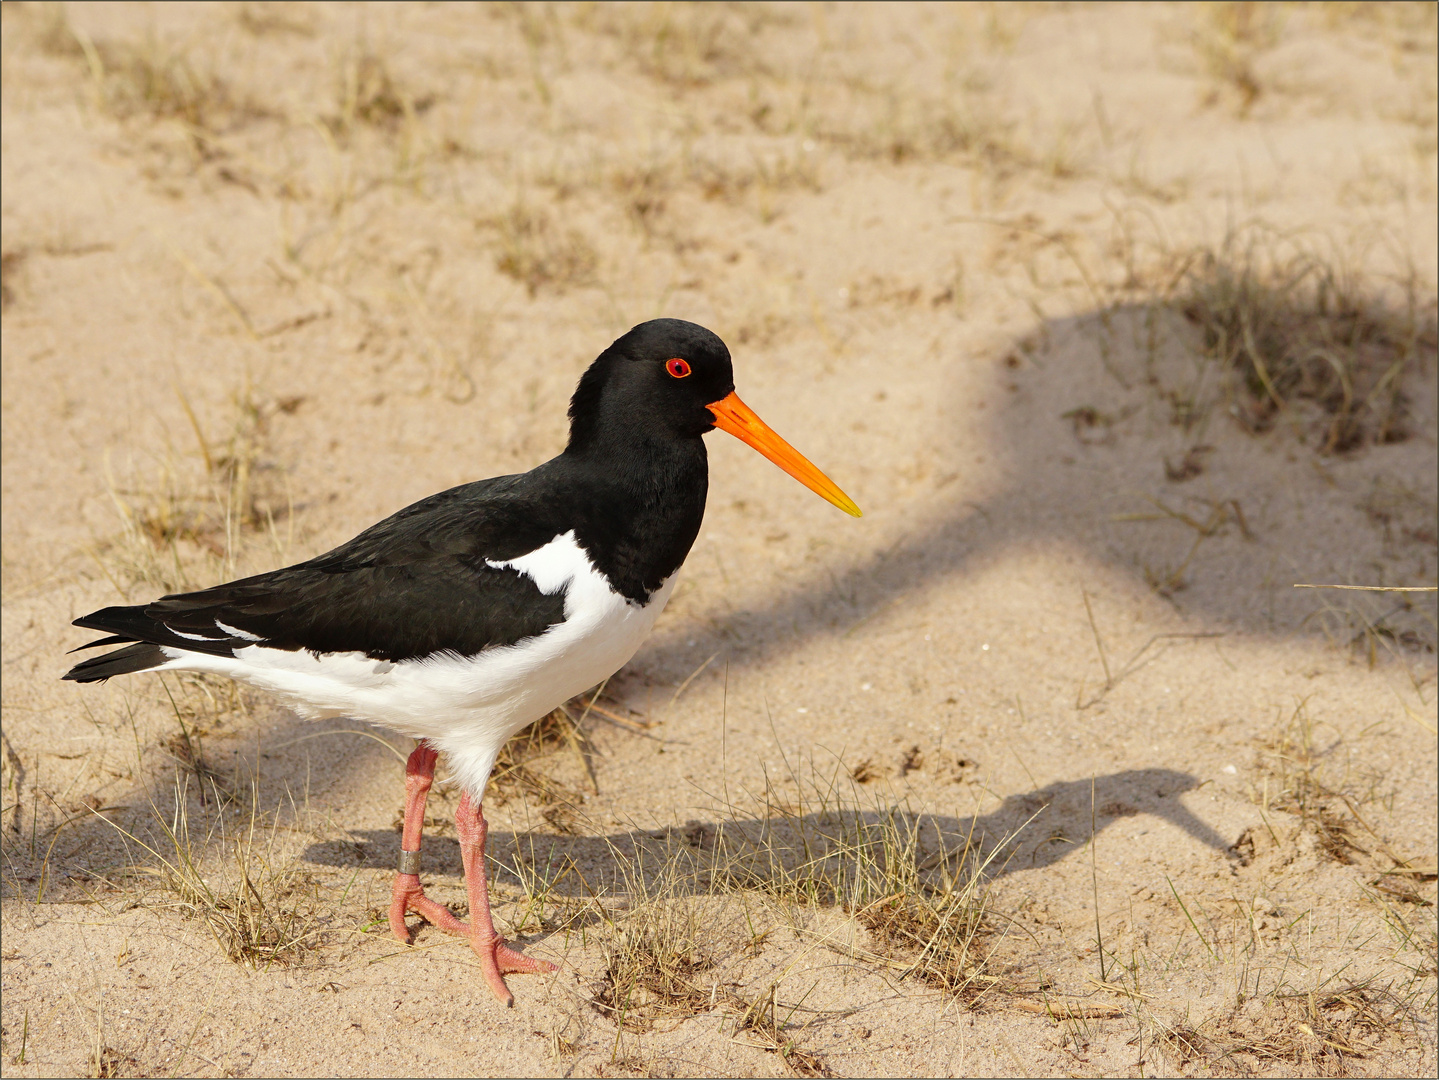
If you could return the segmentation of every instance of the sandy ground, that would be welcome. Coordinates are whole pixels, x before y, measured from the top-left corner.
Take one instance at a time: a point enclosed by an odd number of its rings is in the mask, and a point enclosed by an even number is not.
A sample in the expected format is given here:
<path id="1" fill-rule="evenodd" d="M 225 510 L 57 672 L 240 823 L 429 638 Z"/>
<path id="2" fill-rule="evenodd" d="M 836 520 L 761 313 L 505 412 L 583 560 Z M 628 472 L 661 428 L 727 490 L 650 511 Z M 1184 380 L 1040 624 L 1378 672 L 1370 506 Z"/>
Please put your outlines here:
<path id="1" fill-rule="evenodd" d="M 187 5 L 3 5 L 4 483 L 3 1063 L 6 1075 L 1014 1075 L 1434 1075 L 1435 1051 L 1436 692 L 1434 595 L 1295 590 L 1294 583 L 1435 583 L 1435 23 L 1433 6 Z M 531 467 L 563 446 L 565 402 L 583 366 L 630 324 L 661 314 L 698 320 L 729 342 L 744 399 L 855 496 L 866 517 L 850 521 L 733 440 L 713 435 L 710 509 L 675 596 L 651 639 L 583 723 L 588 750 L 548 743 L 489 802 L 501 923 L 559 974 L 513 978 L 514 1010 L 491 1000 L 463 943 L 424 927 L 406 950 L 382 926 L 397 838 L 404 740 L 342 721 L 307 726 L 269 701 L 219 684 L 143 675 L 89 688 L 60 683 L 78 614 L 309 557 L 418 497 L 467 480 Z M 1240 423 L 1258 399 L 1213 360 L 1179 296 L 1204 254 L 1322 266 L 1355 302 L 1400 320 L 1406 409 L 1394 437 L 1325 452 L 1323 415 L 1298 398 L 1259 434 Z M 804 893 L 806 838 L 888 823 L 914 845 L 870 862 L 868 894 Z M 958 948 L 889 935 L 880 915 L 955 901 L 979 920 Z M 433 896 L 463 900 L 450 793 L 437 795 L 425 857 Z M 664 952 L 680 981 L 631 985 L 616 1021 L 625 960 Z M 749 843 L 775 857 L 745 874 L 703 875 Z M 829 866 L 859 864 L 861 846 L 835 844 Z"/>

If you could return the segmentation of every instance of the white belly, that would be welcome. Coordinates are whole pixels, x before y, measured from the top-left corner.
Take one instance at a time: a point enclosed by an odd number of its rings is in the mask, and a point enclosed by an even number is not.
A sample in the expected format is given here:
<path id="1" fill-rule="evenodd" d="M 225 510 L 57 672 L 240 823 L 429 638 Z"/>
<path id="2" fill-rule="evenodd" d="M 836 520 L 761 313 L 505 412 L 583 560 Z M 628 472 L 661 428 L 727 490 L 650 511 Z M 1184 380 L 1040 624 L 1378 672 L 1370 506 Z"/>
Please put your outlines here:
<path id="1" fill-rule="evenodd" d="M 540 635 L 466 657 L 450 654 L 393 662 L 370 659 L 360 652 L 321 654 L 253 646 L 237 650 L 232 659 L 165 647 L 169 668 L 223 674 L 279 695 L 308 719 L 349 716 L 383 725 L 412 737 L 425 739 L 446 756 L 456 776 L 473 797 L 480 799 L 497 754 L 511 735 L 573 697 L 607 678 L 632 658 L 668 601 L 677 574 L 666 580 L 643 607 L 628 602 L 593 566 L 570 532 L 527 555 L 497 566 L 525 572 L 549 596 L 563 589 L 565 619 Z"/>

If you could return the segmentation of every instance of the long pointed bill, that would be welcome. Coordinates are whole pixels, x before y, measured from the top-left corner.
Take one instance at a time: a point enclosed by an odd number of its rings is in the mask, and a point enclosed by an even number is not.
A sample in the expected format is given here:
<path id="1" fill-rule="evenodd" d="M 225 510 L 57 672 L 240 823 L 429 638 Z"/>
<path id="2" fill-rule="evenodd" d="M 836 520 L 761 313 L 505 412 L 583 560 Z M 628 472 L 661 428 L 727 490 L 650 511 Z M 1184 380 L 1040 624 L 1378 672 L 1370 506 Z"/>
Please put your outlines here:
<path id="1" fill-rule="evenodd" d="M 855 517 L 863 516 L 861 510 L 839 487 L 760 419 L 735 393 L 731 392 L 727 397 L 706 406 L 716 416 L 715 426 L 733 435 L 755 449 L 796 479 L 834 505 Z"/>

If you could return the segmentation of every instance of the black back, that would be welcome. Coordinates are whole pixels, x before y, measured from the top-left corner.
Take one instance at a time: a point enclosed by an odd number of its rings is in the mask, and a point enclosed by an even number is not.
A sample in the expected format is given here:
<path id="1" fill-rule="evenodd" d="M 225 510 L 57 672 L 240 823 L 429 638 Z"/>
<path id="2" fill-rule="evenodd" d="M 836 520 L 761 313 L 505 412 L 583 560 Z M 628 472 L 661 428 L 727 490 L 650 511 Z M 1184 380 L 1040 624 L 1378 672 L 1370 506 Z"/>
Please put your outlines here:
<path id="1" fill-rule="evenodd" d="M 683 562 L 701 525 L 707 489 L 707 460 L 702 436 L 714 423 L 706 405 L 733 390 L 729 353 L 717 336 L 692 323 L 657 319 L 636 327 L 611 345 L 586 371 L 570 405 L 571 437 L 565 452 L 525 474 L 492 478 L 447 490 L 408 506 L 333 550 L 303 563 L 193 593 L 170 595 L 146 605 L 109 607 L 74 622 L 112 635 L 84 647 L 137 642 L 227 656 L 249 645 L 323 653 L 356 651 L 378 660 L 400 661 L 441 653 L 470 655 L 542 633 L 565 618 L 563 594 L 545 595 L 527 575 L 489 565 L 518 558 L 571 531 L 594 565 L 629 602 L 642 605 Z M 162 652 L 133 646 L 79 663 L 64 678 L 90 682 L 165 662 Z M 675 377 L 665 365 L 675 357 L 689 365 L 684 377 Z"/>

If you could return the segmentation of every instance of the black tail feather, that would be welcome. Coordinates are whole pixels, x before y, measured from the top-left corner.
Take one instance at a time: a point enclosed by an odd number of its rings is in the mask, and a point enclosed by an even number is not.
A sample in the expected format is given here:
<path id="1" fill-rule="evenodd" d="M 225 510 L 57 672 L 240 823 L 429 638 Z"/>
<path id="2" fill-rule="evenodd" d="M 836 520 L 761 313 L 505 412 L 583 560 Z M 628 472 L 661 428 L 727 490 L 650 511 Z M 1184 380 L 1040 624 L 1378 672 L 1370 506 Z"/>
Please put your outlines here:
<path id="1" fill-rule="evenodd" d="M 129 643 L 136 640 L 130 636 L 115 634 L 82 645 L 67 651 L 68 654 L 98 647 Z"/>
<path id="2" fill-rule="evenodd" d="M 119 636 L 124 640 L 141 641 L 148 639 L 158 631 L 164 633 L 167 629 L 146 614 L 147 605 L 126 605 L 107 607 L 74 620 L 72 624 L 88 629 L 107 632 Z"/>
<path id="3" fill-rule="evenodd" d="M 89 658 L 76 665 L 61 678 L 82 683 L 103 681 L 113 676 L 151 669 L 165 663 L 168 659 L 159 646 L 146 642 L 138 642 L 112 652 Z M 95 642 L 94 644 L 104 644 L 108 642 Z"/>

